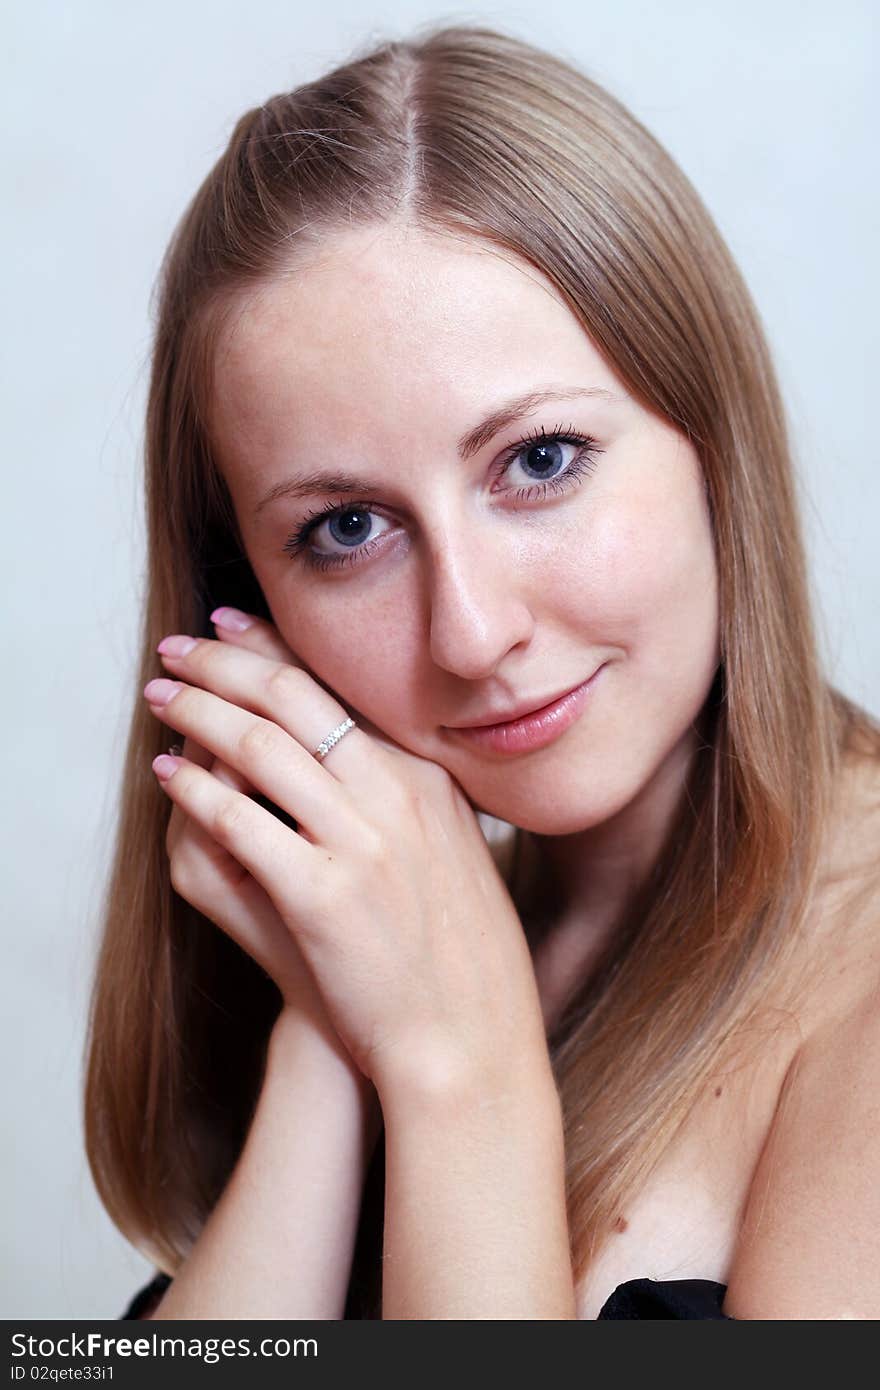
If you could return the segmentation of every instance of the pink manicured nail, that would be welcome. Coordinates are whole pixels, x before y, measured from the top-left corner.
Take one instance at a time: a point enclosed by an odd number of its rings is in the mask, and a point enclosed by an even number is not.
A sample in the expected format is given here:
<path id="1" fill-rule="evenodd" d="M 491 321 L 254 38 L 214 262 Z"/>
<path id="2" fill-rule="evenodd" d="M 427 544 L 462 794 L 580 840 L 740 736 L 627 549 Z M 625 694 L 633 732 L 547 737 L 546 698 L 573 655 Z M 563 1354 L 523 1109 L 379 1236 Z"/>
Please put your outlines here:
<path id="1" fill-rule="evenodd" d="M 181 688 L 181 683 L 163 678 L 157 678 L 147 683 L 143 691 L 144 696 L 150 703 L 158 705 L 165 705 L 176 695 Z"/>
<path id="2" fill-rule="evenodd" d="M 179 765 L 178 759 L 169 755 L 163 754 L 157 756 L 152 762 L 151 766 L 160 781 L 166 781 L 173 775 Z"/>
<path id="3" fill-rule="evenodd" d="M 253 625 L 253 619 L 239 610 L 229 607 L 219 607 L 210 614 L 210 619 L 216 626 L 229 631 L 244 631 Z"/>
<path id="4" fill-rule="evenodd" d="M 182 657 L 188 654 L 196 645 L 196 639 L 186 635 L 173 635 L 164 637 L 156 649 L 159 654 L 175 657 Z"/>

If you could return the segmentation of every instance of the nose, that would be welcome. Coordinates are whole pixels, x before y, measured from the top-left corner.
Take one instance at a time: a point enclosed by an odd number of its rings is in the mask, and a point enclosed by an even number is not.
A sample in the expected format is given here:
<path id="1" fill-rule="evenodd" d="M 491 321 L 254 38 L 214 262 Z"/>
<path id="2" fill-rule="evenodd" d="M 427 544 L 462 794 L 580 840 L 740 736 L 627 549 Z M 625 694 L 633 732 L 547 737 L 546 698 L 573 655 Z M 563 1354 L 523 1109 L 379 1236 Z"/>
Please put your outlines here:
<path id="1" fill-rule="evenodd" d="M 493 674 L 508 651 L 531 638 L 535 620 L 517 581 L 515 556 L 499 544 L 493 544 L 483 528 L 480 535 L 445 532 L 434 540 L 429 558 L 430 651 L 436 665 L 464 679 L 475 681 Z"/>

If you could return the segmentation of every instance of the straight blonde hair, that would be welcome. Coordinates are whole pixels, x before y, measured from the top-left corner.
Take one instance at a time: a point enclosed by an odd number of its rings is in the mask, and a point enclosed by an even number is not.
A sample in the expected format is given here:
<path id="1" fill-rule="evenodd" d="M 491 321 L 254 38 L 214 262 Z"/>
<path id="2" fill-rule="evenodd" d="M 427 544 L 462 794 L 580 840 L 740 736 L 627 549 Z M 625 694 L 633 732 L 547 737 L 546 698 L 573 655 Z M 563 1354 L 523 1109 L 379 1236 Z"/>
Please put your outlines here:
<path id="1" fill-rule="evenodd" d="M 699 196 L 665 150 L 615 98 L 574 67 L 510 36 L 482 27 L 454 26 L 380 43 L 315 81 L 273 98 L 243 115 L 175 230 L 160 275 L 145 442 L 148 565 L 138 686 L 154 674 L 156 642 L 169 631 L 214 636 L 207 614 L 220 602 L 272 618 L 246 557 L 209 428 L 215 348 L 237 296 L 287 273 L 338 229 L 393 221 L 480 239 L 529 261 L 550 277 L 594 343 L 636 398 L 681 429 L 699 452 L 713 524 L 720 583 L 721 664 L 700 720 L 704 737 L 666 842 L 651 872 L 548 1039 L 565 1120 L 568 1205 L 574 1276 L 581 1279 L 690 1112 L 712 1073 L 754 1029 L 768 1000 L 794 1000 L 808 982 L 801 967 L 804 923 L 815 896 L 844 753 L 880 760 L 880 726 L 824 679 L 817 649 L 793 469 L 780 395 L 760 322 L 742 278 Z M 172 891 L 164 837 L 170 808 L 149 767 L 168 734 L 136 697 L 122 778 L 118 832 L 106 896 L 89 1023 L 84 1108 L 87 1154 L 98 1193 L 119 1230 L 168 1274 L 177 1272 L 223 1189 L 246 1136 L 261 1083 L 267 1038 L 281 1001 L 273 984 L 243 950 Z M 346 1316 L 380 1316 L 382 1143 L 367 1182 Z"/>

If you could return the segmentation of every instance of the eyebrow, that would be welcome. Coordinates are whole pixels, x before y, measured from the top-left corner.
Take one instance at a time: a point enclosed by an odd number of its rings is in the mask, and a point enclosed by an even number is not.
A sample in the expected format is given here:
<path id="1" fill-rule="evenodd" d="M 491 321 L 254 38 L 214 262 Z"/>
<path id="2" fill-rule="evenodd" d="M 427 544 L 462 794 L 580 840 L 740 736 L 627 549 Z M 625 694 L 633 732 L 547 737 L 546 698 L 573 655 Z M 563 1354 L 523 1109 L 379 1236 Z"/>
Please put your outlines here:
<path id="1" fill-rule="evenodd" d="M 627 395 L 596 387 L 568 387 L 551 385 L 534 389 L 501 402 L 485 419 L 462 436 L 457 445 L 458 455 L 463 462 L 467 461 L 498 433 L 513 422 L 549 402 L 590 398 L 625 400 Z M 256 505 L 253 515 L 257 516 L 270 504 L 282 498 L 306 497 L 324 493 L 360 493 L 366 495 L 375 490 L 375 482 L 348 472 L 312 472 L 275 484 Z"/>

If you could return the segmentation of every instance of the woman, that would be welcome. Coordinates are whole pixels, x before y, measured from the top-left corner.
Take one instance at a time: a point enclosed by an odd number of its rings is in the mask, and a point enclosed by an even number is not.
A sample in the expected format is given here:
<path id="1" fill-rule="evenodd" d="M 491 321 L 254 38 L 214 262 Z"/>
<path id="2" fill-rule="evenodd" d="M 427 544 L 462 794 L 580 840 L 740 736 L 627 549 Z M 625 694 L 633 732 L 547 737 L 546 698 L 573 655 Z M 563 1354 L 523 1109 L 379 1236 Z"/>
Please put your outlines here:
<path id="1" fill-rule="evenodd" d="M 319 1318 L 874 1317 L 880 1307 L 874 1074 L 879 1057 L 877 864 L 880 727 L 824 678 L 817 648 L 784 413 L 756 310 L 705 208 L 668 155 L 614 98 L 563 62 L 487 28 L 449 27 L 381 47 L 244 115 L 178 228 L 163 267 L 147 427 L 149 582 L 143 641 L 144 699 L 132 718 L 120 830 L 93 999 L 85 1106 L 88 1154 L 101 1199 L 117 1225 L 161 1270 L 125 1316 Z"/>

